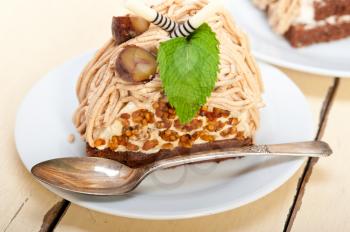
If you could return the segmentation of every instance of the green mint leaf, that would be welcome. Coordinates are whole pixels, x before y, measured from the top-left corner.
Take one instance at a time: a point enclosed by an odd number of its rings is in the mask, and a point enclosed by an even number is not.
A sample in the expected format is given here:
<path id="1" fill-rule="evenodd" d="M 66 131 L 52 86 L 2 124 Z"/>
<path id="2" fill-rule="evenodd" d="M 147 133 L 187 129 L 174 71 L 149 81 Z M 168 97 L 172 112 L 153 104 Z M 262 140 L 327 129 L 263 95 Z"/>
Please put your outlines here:
<path id="1" fill-rule="evenodd" d="M 191 35 L 186 38 L 175 38 L 161 43 L 158 53 L 157 60 L 159 64 L 160 72 L 160 76 L 164 89 L 166 95 L 170 104 L 174 107 L 177 115 L 181 123 L 186 123 L 192 120 L 201 107 L 206 103 L 207 99 L 211 94 L 215 86 L 219 69 L 219 43 L 214 32 L 213 32 L 208 24 L 203 24 Z"/>

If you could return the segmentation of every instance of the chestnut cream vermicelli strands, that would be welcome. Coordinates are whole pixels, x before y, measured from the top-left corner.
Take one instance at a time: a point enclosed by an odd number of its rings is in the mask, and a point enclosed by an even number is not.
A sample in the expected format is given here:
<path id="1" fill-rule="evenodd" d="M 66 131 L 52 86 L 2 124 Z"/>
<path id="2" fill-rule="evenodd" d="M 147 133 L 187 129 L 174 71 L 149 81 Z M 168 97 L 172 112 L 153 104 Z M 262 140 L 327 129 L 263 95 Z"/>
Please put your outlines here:
<path id="1" fill-rule="evenodd" d="M 268 12 L 269 18 L 269 22 L 276 32 L 282 34 L 286 32 L 289 28 L 293 22 L 294 19 L 298 16 L 300 9 L 300 1 L 302 0 L 280 0 L 270 5 L 269 8 Z"/>
<path id="2" fill-rule="evenodd" d="M 131 83 L 122 80 L 115 68 L 115 62 L 122 50 L 129 45 L 135 45 L 150 51 L 156 51 L 159 47 L 160 42 L 169 40 L 169 33 L 152 24 L 146 32 L 117 46 L 113 40 L 109 40 L 96 54 L 82 72 L 77 85 L 77 93 L 80 105 L 75 114 L 74 122 L 79 131 L 91 147 L 94 147 L 94 142 L 103 129 L 111 126 L 120 115 L 126 105 L 131 102 L 140 109 L 151 109 L 153 103 L 163 96 L 162 84 L 158 73 L 148 83 Z M 232 22 L 231 17 L 227 11 L 222 11 L 206 20 L 216 34 L 220 44 L 220 70 L 215 88 L 207 102 L 208 109 L 218 108 L 232 112 L 236 115 L 241 115 L 244 111 L 249 120 L 249 126 L 253 132 L 259 125 L 259 114 L 257 109 L 263 105 L 260 95 L 263 89 L 256 63 L 250 54 L 249 45 L 245 36 Z M 205 1 L 197 1 L 191 5 L 185 4 L 179 0 L 167 0 L 162 4 L 153 7 L 158 12 L 178 22 L 184 22 L 208 3 Z"/>
<path id="3" fill-rule="evenodd" d="M 253 3 L 258 7 L 263 10 L 266 10 L 268 6 L 274 2 L 278 1 L 279 0 L 253 0 Z"/>
<path id="4" fill-rule="evenodd" d="M 90 86 L 90 81 L 91 81 L 94 74 L 93 72 L 97 71 L 98 67 L 97 62 L 102 60 L 111 50 L 111 47 L 112 49 L 114 43 L 113 39 L 110 39 L 95 55 L 95 56 L 84 69 L 79 78 L 77 86 L 77 92 L 79 101 L 82 101 L 86 96 L 88 89 L 89 84 Z"/>
<path id="5" fill-rule="evenodd" d="M 253 0 L 254 4 L 261 9 L 266 10 L 267 12 L 269 23 L 278 34 L 283 34 L 289 29 L 293 22 L 300 12 L 301 2 L 303 0 Z"/>

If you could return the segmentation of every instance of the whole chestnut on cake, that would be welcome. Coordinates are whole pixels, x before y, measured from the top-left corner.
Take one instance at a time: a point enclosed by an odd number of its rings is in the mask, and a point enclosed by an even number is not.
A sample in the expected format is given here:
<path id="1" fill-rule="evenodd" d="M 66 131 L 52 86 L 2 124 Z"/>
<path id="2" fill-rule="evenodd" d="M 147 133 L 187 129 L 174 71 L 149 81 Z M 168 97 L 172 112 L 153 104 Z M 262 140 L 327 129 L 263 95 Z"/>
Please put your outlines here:
<path id="1" fill-rule="evenodd" d="M 133 16 L 121 16 L 117 17 L 113 17 L 112 24 L 112 33 L 113 37 L 116 42 L 117 46 L 118 45 L 131 39 L 143 33 L 149 29 L 150 23 L 141 17 Z"/>
<path id="2" fill-rule="evenodd" d="M 126 81 L 133 82 L 145 82 L 151 80 L 156 72 L 157 66 L 156 58 L 153 54 L 146 50 L 140 47 L 136 46 L 126 46 L 122 52 L 119 55 L 116 61 L 116 70 L 121 78 Z"/>

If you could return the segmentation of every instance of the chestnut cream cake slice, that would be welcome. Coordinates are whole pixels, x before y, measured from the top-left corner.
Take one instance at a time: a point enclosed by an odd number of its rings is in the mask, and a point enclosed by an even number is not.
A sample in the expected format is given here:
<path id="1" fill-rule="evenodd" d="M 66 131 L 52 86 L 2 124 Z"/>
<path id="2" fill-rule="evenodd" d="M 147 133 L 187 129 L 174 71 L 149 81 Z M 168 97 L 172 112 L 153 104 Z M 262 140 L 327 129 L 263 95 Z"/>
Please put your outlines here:
<path id="1" fill-rule="evenodd" d="M 87 156 L 110 158 L 132 167 L 139 167 L 169 157 L 188 154 L 197 151 L 223 147 L 238 147 L 252 144 L 256 130 L 259 126 L 259 110 L 263 105 L 261 97 L 263 88 L 258 67 L 250 52 L 248 41 L 244 33 L 237 28 L 228 12 L 221 10 L 207 18 L 197 29 L 189 19 L 209 3 L 205 1 L 197 1 L 190 3 L 178 0 L 168 0 L 163 3 L 152 7 L 157 13 L 159 19 L 151 22 L 139 16 L 129 15 L 121 17 L 114 17 L 112 25 L 113 37 L 96 54 L 82 72 L 77 85 L 77 94 L 80 104 L 74 116 L 75 125 L 87 144 Z M 171 38 L 167 25 L 175 28 L 182 24 L 184 29 L 191 27 L 196 30 L 187 37 Z"/>
<path id="2" fill-rule="evenodd" d="M 323 42 L 328 42 L 345 38 L 350 36 L 350 0 L 252 0 L 256 6 L 267 13 L 268 21 L 274 31 L 279 34 L 285 37 L 293 47 L 301 47 Z"/>

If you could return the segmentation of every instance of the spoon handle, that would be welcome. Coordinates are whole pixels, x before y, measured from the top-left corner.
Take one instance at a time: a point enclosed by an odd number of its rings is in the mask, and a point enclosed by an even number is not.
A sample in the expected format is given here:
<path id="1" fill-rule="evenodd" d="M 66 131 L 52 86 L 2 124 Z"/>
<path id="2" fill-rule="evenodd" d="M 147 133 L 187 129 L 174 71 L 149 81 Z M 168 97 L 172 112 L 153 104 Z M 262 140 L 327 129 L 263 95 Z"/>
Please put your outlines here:
<path id="1" fill-rule="evenodd" d="M 256 145 L 241 147 L 232 147 L 195 152 L 190 155 L 183 156 L 179 156 L 171 158 L 158 161 L 153 164 L 151 169 L 155 170 L 161 168 L 168 168 L 186 164 L 223 159 L 246 156 L 288 156 L 311 157 L 326 157 L 332 154 L 332 150 L 327 143 L 320 141 L 311 141 L 307 142 L 302 142 L 281 144 L 267 145 Z"/>

